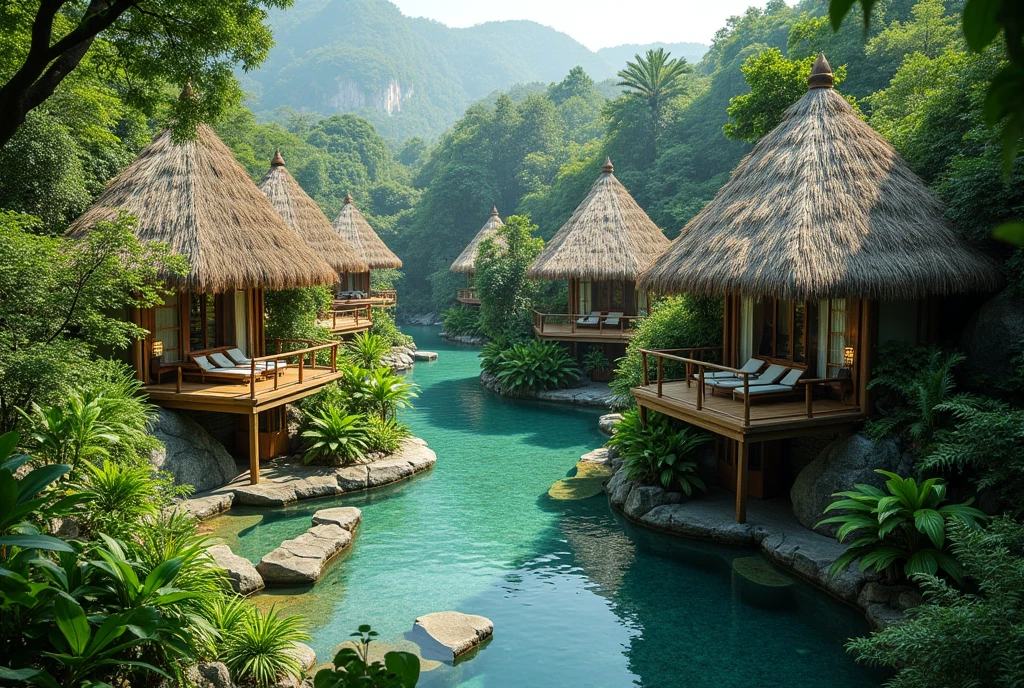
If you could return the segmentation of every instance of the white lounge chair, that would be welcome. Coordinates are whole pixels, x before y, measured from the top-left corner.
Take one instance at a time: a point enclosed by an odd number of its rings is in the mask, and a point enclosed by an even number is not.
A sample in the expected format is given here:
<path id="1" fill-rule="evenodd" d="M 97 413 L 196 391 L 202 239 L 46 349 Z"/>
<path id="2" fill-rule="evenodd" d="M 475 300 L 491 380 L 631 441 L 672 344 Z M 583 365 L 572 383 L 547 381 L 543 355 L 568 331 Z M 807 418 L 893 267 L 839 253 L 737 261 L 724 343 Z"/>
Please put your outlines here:
<path id="1" fill-rule="evenodd" d="M 761 398 L 775 396 L 788 396 L 794 393 L 796 384 L 806 371 L 798 369 L 790 369 L 776 384 L 751 385 L 748 391 L 752 400 L 755 397 Z M 744 396 L 744 389 L 741 387 L 733 390 L 734 397 L 742 399 Z"/>
<path id="2" fill-rule="evenodd" d="M 758 375 L 748 377 L 748 386 L 768 385 L 777 383 L 782 376 L 787 372 L 787 368 L 781 365 L 773 364 Z M 705 384 L 712 387 L 712 393 L 718 390 L 730 392 L 734 389 L 743 387 L 744 383 L 743 378 L 738 379 L 720 380 L 706 380 Z"/>
<path id="3" fill-rule="evenodd" d="M 230 380 L 241 382 L 249 381 L 252 377 L 251 370 L 239 367 L 222 368 L 215 365 L 204 355 L 192 355 L 191 359 L 199 366 L 201 377 L 206 378 Z M 256 370 L 256 378 L 262 377 L 265 371 Z"/>
<path id="4" fill-rule="evenodd" d="M 591 311 L 589 317 L 582 317 L 577 320 L 577 326 L 592 327 L 596 327 L 600 324 L 601 313 L 598 311 Z"/>
<path id="5" fill-rule="evenodd" d="M 605 316 L 604 325 L 607 328 L 616 328 L 620 327 L 621 318 L 624 316 L 624 312 L 609 312 L 607 316 Z"/>
<path id="6" fill-rule="evenodd" d="M 239 348 L 233 348 L 226 351 L 227 357 L 233 361 L 236 366 L 249 367 L 251 363 L 251 359 L 246 356 Z M 288 364 L 284 361 L 256 361 L 256 370 L 267 370 L 271 369 L 282 370 L 287 368 Z"/>
<path id="7" fill-rule="evenodd" d="M 706 371 L 704 374 L 704 380 L 735 380 L 742 378 L 734 373 L 723 371 L 710 372 Z M 751 358 L 738 370 L 752 374 L 756 374 L 764 364 L 763 360 Z M 700 377 L 699 373 L 694 373 L 692 378 L 696 380 Z"/>

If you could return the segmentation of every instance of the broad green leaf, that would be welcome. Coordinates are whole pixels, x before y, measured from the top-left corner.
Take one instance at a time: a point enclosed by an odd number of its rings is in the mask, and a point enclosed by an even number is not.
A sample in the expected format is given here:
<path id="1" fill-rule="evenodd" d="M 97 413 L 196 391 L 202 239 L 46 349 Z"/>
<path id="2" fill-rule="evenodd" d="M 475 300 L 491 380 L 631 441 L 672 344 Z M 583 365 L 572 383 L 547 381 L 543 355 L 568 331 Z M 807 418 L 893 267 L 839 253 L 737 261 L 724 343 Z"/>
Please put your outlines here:
<path id="1" fill-rule="evenodd" d="M 0 436 L 0 461 L 0 465 L 6 466 L 6 462 L 13 452 L 20 438 L 19 434 L 15 431 L 9 431 Z"/>
<path id="2" fill-rule="evenodd" d="M 1020 246 L 1024 246 L 1024 222 L 1009 222 L 997 226 L 992 232 L 992 237 L 998 240 L 1008 243 Z"/>
<path id="3" fill-rule="evenodd" d="M 178 557 L 165 561 L 152 570 L 146 578 L 142 591 L 142 597 L 148 597 L 158 590 L 170 584 L 177 576 L 184 562 L 184 557 Z"/>
<path id="4" fill-rule="evenodd" d="M 414 655 L 407 652 L 395 651 L 386 653 L 384 659 L 385 666 L 388 671 L 397 676 L 403 688 L 414 688 L 418 681 L 420 673 L 420 663 L 418 658 Z"/>
<path id="5" fill-rule="evenodd" d="M 922 573 L 930 575 L 934 575 L 938 570 L 938 561 L 935 556 L 936 550 L 928 548 L 921 549 L 913 553 L 904 568 L 905 572 L 908 576 Z"/>
<path id="6" fill-rule="evenodd" d="M 19 481 L 18 490 L 18 503 L 26 501 L 34 496 L 61 476 L 70 472 L 71 467 L 64 464 L 51 464 L 34 469 L 26 476 Z"/>
<path id="7" fill-rule="evenodd" d="M 928 536 L 937 549 L 941 549 L 944 545 L 945 539 L 945 522 L 942 516 L 936 511 L 932 509 L 920 509 L 914 515 L 916 528 Z"/>
<path id="8" fill-rule="evenodd" d="M 71 652 L 77 656 L 81 656 L 88 644 L 91 633 L 86 615 L 79 603 L 63 595 L 59 595 L 54 600 L 53 607 L 55 623 L 67 642 Z"/>
<path id="9" fill-rule="evenodd" d="M 999 13 L 1003 4 L 1003 0 L 967 0 L 964 6 L 962 23 L 965 40 L 973 52 L 980 52 L 992 42 L 1000 31 Z"/>
<path id="10" fill-rule="evenodd" d="M 36 549 L 60 552 L 74 552 L 75 550 L 66 542 L 57 538 L 45 535 L 9 535 L 0 537 L 0 546 L 14 546 L 26 549 Z"/>

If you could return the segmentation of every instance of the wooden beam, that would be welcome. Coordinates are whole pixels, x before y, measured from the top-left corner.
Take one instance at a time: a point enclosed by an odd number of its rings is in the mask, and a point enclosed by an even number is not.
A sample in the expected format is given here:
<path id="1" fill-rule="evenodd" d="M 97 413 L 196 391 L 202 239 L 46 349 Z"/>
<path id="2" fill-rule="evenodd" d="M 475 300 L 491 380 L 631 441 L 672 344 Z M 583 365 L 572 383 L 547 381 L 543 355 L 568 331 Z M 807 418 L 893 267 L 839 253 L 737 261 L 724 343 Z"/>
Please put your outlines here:
<path id="1" fill-rule="evenodd" d="M 747 482 L 747 472 L 749 457 L 749 443 L 740 438 L 737 444 L 736 477 L 736 522 L 741 524 L 746 522 Z"/>
<path id="2" fill-rule="evenodd" d="M 250 483 L 254 485 L 259 483 L 259 449 L 258 426 L 258 415 L 255 413 L 249 415 L 248 426 L 248 446 L 250 469 Z"/>

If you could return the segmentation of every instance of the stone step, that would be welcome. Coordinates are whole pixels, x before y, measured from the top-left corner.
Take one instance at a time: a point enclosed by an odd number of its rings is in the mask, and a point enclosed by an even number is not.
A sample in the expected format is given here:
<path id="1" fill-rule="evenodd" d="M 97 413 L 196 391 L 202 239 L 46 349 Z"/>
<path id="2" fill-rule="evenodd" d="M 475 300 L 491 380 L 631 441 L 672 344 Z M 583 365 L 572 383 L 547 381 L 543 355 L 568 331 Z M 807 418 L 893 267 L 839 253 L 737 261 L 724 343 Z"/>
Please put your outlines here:
<path id="1" fill-rule="evenodd" d="M 494 628 L 493 622 L 485 617 L 457 612 L 436 612 L 416 618 L 413 629 L 407 637 L 421 647 L 424 658 L 446 661 L 453 661 L 458 657 L 476 648 L 493 636 Z"/>
<path id="2" fill-rule="evenodd" d="M 216 545 L 207 550 L 218 566 L 225 570 L 229 582 L 233 590 L 242 595 L 249 595 L 263 589 L 265 585 L 264 581 L 260 574 L 250 561 L 233 553 L 228 545 Z"/>
<path id="3" fill-rule="evenodd" d="M 319 580 L 328 562 L 352 542 L 352 534 L 338 525 L 326 524 L 314 526 L 295 539 L 285 541 L 276 549 L 263 557 L 256 568 L 266 584 L 284 586 L 313 584 Z"/>
<path id="4" fill-rule="evenodd" d="M 430 351 L 417 351 L 413 353 L 413 357 L 415 361 L 436 361 L 438 358 L 438 353 Z"/>

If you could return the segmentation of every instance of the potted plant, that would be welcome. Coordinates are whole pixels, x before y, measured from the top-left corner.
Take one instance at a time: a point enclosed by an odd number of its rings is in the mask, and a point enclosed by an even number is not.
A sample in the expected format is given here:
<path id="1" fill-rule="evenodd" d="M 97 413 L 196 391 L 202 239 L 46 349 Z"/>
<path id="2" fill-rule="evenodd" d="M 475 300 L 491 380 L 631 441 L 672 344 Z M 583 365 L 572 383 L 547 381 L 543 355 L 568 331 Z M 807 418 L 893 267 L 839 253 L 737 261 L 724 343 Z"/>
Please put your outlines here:
<path id="1" fill-rule="evenodd" d="M 591 348 L 582 359 L 582 367 L 584 372 L 588 373 L 593 381 L 609 381 L 613 376 L 610 362 L 601 349 L 597 348 Z"/>

